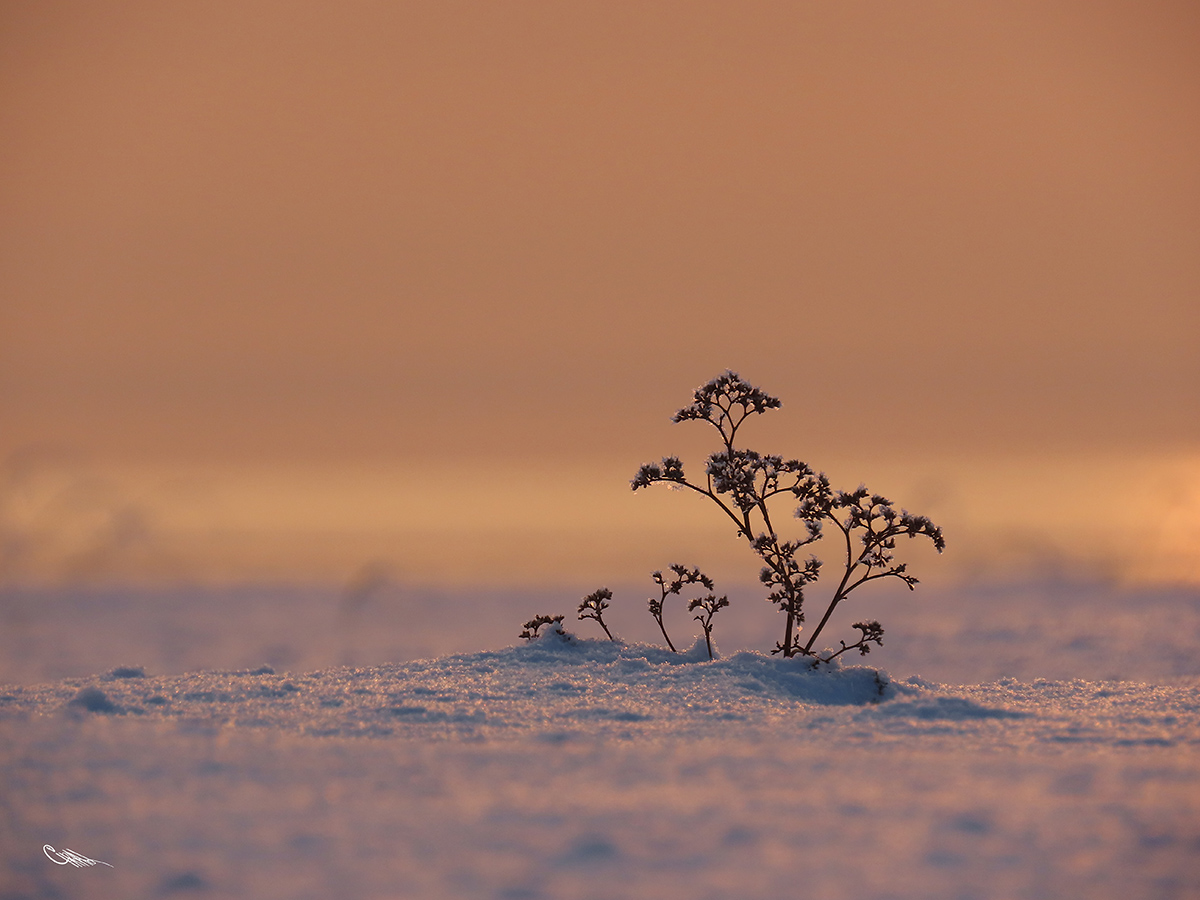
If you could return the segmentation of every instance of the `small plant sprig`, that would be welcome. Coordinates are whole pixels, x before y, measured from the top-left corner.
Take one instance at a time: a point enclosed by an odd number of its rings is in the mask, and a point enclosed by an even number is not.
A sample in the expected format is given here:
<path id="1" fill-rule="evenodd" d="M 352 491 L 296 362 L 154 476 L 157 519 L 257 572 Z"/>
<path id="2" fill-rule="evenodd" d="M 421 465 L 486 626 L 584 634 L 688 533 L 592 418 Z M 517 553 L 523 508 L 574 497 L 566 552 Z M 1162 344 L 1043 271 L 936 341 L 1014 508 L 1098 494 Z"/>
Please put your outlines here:
<path id="1" fill-rule="evenodd" d="M 666 580 L 661 571 L 656 571 L 650 576 L 659 587 L 661 596 L 657 598 L 650 597 L 648 601 L 649 610 L 659 626 L 669 648 L 674 652 L 678 652 L 666 631 L 663 619 L 663 609 L 666 598 L 670 595 L 679 595 L 684 586 L 698 583 L 711 592 L 714 587 L 713 581 L 696 568 L 689 569 L 679 564 L 673 564 L 669 567 L 676 577 L 670 581 Z M 689 606 L 689 611 L 693 608 Z"/>
<path id="2" fill-rule="evenodd" d="M 774 650 L 785 655 L 818 656 L 812 648 L 836 607 L 861 585 L 886 577 L 897 577 L 912 590 L 918 580 L 907 573 L 907 565 L 894 560 L 895 541 L 901 536 L 929 538 L 939 553 L 946 547 L 940 529 L 924 516 L 913 515 L 902 509 L 898 514 L 889 500 L 862 487 L 852 492 L 834 491 L 824 473 L 817 473 L 805 463 L 734 447 L 737 432 L 747 418 L 782 406 L 776 398 L 742 380 L 736 372 L 728 371 L 693 391 L 693 402 L 675 413 L 673 422 L 706 421 L 718 431 L 724 448 L 708 456 L 704 482 L 690 482 L 678 457 L 664 457 L 660 464 L 643 464 L 630 483 L 634 491 L 662 482 L 687 488 L 709 498 L 736 525 L 738 536 L 745 539 L 764 564 L 759 578 L 769 591 L 767 598 L 787 614 L 784 636 Z M 805 643 L 798 637 L 804 617 L 805 589 L 821 576 L 821 561 L 814 556 L 798 561 L 797 552 L 821 539 L 827 522 L 840 531 L 845 543 L 844 572 L 818 625 Z M 791 541 L 781 538 L 773 522 L 770 500 L 789 495 L 798 504 L 794 513 L 804 526 L 804 533 Z M 853 648 L 864 652 L 870 643 L 882 644 L 883 629 L 877 622 L 859 623 L 862 637 L 826 659 Z"/>
<path id="3" fill-rule="evenodd" d="M 703 629 L 708 653 L 710 660 L 714 658 L 711 636 L 712 632 L 712 619 L 716 612 L 725 607 L 729 606 L 729 602 L 726 596 L 718 598 L 711 593 L 707 596 L 690 601 L 688 608 L 689 613 L 699 608 L 702 613 L 692 617 L 700 623 Z"/>
<path id="4" fill-rule="evenodd" d="M 538 615 L 523 625 L 525 630 L 520 633 L 519 637 L 531 641 L 539 637 L 539 629 L 545 625 L 552 625 L 557 623 L 561 623 L 564 619 L 563 615 L 552 616 L 542 615 Z"/>
<path id="5" fill-rule="evenodd" d="M 612 599 L 612 591 L 607 588 L 600 588 L 583 598 L 578 610 L 578 620 L 593 619 L 598 622 L 610 640 L 615 642 L 616 640 L 603 620 L 603 611 L 609 607 L 608 601 Z"/>
<path id="6" fill-rule="evenodd" d="M 857 649 L 863 657 L 870 652 L 870 643 L 882 646 L 882 636 L 884 632 L 882 627 L 878 621 L 871 620 L 867 621 L 854 623 L 852 627 L 862 632 L 859 640 L 853 644 L 847 645 L 844 640 L 840 642 L 842 648 L 822 660 L 827 662 L 848 651 Z"/>
<path id="7" fill-rule="evenodd" d="M 945 549 L 945 542 L 940 529 L 927 517 L 910 514 L 907 510 L 896 511 L 886 497 L 871 493 L 861 484 L 854 492 L 837 491 L 802 501 L 794 514 L 810 528 L 831 521 L 841 534 L 844 544 L 843 575 L 820 621 L 801 651 L 806 655 L 812 655 L 812 647 L 836 607 L 855 589 L 868 582 L 890 577 L 898 578 L 912 591 L 919 580 L 907 573 L 907 563 L 895 563 L 896 540 L 901 536 L 929 538 L 939 553 Z M 881 645 L 883 631 L 878 622 L 860 623 L 873 626 L 857 643 L 843 649 L 866 648 L 868 641 Z"/>

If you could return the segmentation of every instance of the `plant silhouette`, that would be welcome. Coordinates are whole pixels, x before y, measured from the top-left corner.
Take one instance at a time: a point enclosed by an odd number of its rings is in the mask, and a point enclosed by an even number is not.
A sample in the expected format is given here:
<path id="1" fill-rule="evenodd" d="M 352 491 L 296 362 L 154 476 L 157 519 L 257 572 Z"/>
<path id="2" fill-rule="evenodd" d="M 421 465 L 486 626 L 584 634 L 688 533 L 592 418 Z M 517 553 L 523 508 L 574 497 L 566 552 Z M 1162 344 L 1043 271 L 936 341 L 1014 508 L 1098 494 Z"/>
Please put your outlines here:
<path id="1" fill-rule="evenodd" d="M 661 571 L 655 571 L 651 576 L 660 589 L 661 597 L 648 599 L 649 610 L 657 623 L 669 648 L 674 652 L 678 652 L 667 632 L 663 619 L 664 604 L 669 595 L 679 595 L 686 585 L 699 584 L 711 592 L 715 583 L 697 568 L 690 569 L 677 563 L 669 567 L 675 578 L 667 580 Z"/>
<path id="2" fill-rule="evenodd" d="M 799 654 L 827 661 L 852 649 L 866 655 L 871 644 L 882 645 L 883 628 L 875 621 L 855 623 L 860 638 L 823 658 L 813 648 L 834 610 L 859 586 L 885 578 L 899 578 L 911 591 L 918 582 L 894 556 L 898 537 L 928 537 L 940 554 L 946 545 L 940 529 L 926 517 L 895 510 L 891 501 L 860 486 L 854 491 L 832 490 L 828 478 L 801 461 L 739 448 L 734 444 L 739 430 L 748 418 L 782 406 L 781 402 L 729 370 L 695 390 L 692 403 L 674 413 L 673 422 L 703 421 L 715 428 L 724 446 L 709 456 L 703 481 L 689 481 L 679 457 L 665 456 L 660 463 L 643 464 L 630 483 L 634 491 L 662 482 L 686 488 L 707 497 L 727 516 L 763 563 L 759 579 L 769 589 L 768 599 L 785 613 L 784 635 L 773 651 L 789 656 Z M 805 618 L 805 589 L 819 580 L 823 563 L 815 555 L 799 560 L 798 552 L 822 539 L 827 525 L 839 534 L 845 549 L 841 576 L 818 624 L 804 643 L 799 636 Z M 789 498 L 797 504 L 794 513 L 804 532 L 790 541 L 780 536 L 771 511 L 776 498 Z M 668 593 L 664 590 L 655 616 L 662 628 L 661 605 Z M 703 624 L 708 639 L 714 607 Z"/>

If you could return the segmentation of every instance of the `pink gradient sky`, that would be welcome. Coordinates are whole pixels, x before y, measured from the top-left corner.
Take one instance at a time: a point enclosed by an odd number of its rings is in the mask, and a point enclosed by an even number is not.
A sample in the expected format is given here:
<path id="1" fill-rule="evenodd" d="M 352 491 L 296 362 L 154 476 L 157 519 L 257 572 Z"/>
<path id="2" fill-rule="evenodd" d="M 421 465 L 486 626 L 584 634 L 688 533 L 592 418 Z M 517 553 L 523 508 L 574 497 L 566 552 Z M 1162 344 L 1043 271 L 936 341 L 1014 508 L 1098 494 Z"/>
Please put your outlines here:
<path id="1" fill-rule="evenodd" d="M 631 504 L 624 481 L 644 459 L 708 447 L 665 422 L 696 384 L 730 366 L 784 399 L 785 409 L 762 427 L 764 449 L 802 457 L 854 481 L 879 473 L 885 493 L 915 492 L 973 559 L 1008 560 L 995 535 L 1027 533 L 1034 556 L 1125 554 L 1121 571 L 1200 580 L 1200 70 L 1200 8 L 1191 3 L 175 3 L 5 3 L 0 18 L 0 455 L 10 460 L 0 518 L 13 572 L 64 574 L 95 540 L 117 548 L 97 570 L 133 576 L 154 569 L 118 540 L 120 508 L 138 513 L 131 533 L 170 547 L 186 572 L 338 574 L 368 555 L 432 579 L 461 576 L 431 520 L 498 546 L 497 559 L 527 559 L 504 577 L 535 580 L 624 565 L 670 521 Z M 563 528 L 579 536 L 546 559 L 540 545 Z M 81 479 L 112 499 L 78 501 Z"/>

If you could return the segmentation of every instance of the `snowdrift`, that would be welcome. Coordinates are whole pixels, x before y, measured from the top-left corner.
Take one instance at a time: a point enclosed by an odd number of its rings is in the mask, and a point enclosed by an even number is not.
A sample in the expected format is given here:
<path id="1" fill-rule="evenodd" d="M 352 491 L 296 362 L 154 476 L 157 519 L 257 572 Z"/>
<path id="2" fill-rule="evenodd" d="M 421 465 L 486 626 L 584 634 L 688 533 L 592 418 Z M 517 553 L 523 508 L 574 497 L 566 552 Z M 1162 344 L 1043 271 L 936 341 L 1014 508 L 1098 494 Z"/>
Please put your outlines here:
<path id="1" fill-rule="evenodd" d="M 859 665 L 827 665 L 744 651 L 709 661 L 702 641 L 680 655 L 650 645 L 547 635 L 526 645 L 399 664 L 290 673 L 267 666 L 164 676 L 127 664 L 93 676 L 31 686 L 0 686 L 1 792 L 9 814 L 0 877 L 12 897 L 167 898 L 179 895 L 238 898 L 607 898 L 776 898 L 804 893 L 868 900 L 1087 896 L 1091 899 L 1195 896 L 1200 798 L 1200 686 L 1005 679 L 985 685 L 948 686 Z M 45 843 L 107 863 L 84 869 L 57 866 L 43 855 Z"/>
<path id="2" fill-rule="evenodd" d="M 1167 688 L 1124 682 L 1105 683 L 1003 680 L 986 685 L 947 687 L 914 676 L 898 682 L 881 669 L 742 651 L 709 661 L 702 639 L 678 655 L 654 645 L 587 639 L 549 630 L 532 642 L 499 650 L 365 668 L 340 667 L 302 674 L 278 673 L 271 667 L 156 677 L 137 666 L 120 666 L 101 676 L 0 690 L 0 715 L 7 719 L 101 717 L 178 723 L 192 729 L 261 729 L 308 736 L 444 739 L 521 737 L 555 740 L 610 734 L 699 738 L 731 733 L 829 742 L 868 743 L 887 735 L 949 733 L 1021 747 L 1072 741 L 1112 746 L 1184 746 L 1200 740 L 1197 686 Z"/>

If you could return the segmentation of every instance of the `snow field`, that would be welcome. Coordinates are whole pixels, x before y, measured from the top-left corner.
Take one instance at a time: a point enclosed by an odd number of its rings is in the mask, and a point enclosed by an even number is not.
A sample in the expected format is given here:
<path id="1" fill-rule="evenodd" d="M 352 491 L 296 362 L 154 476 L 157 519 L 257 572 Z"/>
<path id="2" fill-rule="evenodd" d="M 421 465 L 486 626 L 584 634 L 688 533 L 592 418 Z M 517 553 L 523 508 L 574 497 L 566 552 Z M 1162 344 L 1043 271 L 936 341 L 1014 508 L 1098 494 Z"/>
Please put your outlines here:
<path id="1" fill-rule="evenodd" d="M 548 637 L 531 644 L 402 664 L 293 673 L 256 669 L 157 676 L 130 666 L 87 678 L 2 688 L 4 859 L 0 873 L 9 898 L 93 897 L 746 898 L 822 895 L 852 898 L 1180 898 L 1200 896 L 1200 685 L 1004 679 L 984 685 L 951 687 L 850 665 L 814 672 L 803 662 L 743 651 L 708 663 L 700 643 L 681 658 L 649 645 Z M 45 843 L 109 862 L 113 869 L 56 867 L 40 853 Z"/>

